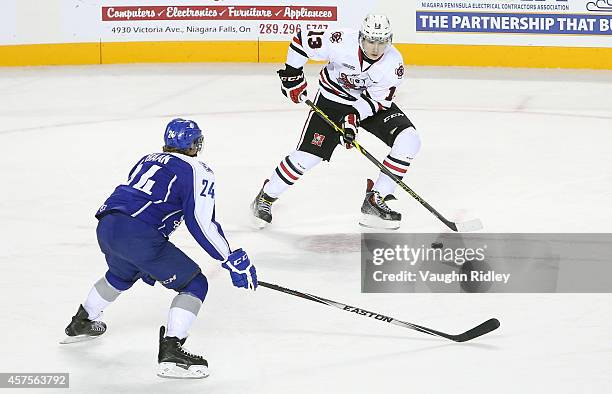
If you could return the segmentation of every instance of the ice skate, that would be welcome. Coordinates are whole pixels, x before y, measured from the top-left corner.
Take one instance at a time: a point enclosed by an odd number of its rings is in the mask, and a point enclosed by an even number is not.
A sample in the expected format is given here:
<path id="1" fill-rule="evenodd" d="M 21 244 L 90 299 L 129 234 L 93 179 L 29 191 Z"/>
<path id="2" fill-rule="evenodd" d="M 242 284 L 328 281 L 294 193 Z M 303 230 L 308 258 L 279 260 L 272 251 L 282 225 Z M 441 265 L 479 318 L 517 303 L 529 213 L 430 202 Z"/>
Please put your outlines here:
<path id="1" fill-rule="evenodd" d="M 202 356 L 191 354 L 182 347 L 186 340 L 175 337 L 165 337 L 165 326 L 160 327 L 158 361 L 158 370 L 157 375 L 166 378 L 191 379 L 205 378 L 209 376 L 208 363 Z"/>
<path id="2" fill-rule="evenodd" d="M 66 327 L 65 332 L 67 337 L 59 343 L 66 344 L 90 340 L 98 337 L 105 333 L 106 329 L 106 324 L 100 321 L 95 321 L 89 320 L 89 315 L 82 305 L 80 305 L 77 313 L 73 316 L 70 324 Z"/>
<path id="3" fill-rule="evenodd" d="M 366 195 L 361 208 L 362 216 L 359 222 L 360 225 L 368 228 L 389 229 L 395 230 L 399 228 L 401 223 L 401 214 L 390 209 L 386 204 L 386 200 L 396 199 L 392 196 L 382 197 L 378 191 L 372 191 L 373 181 L 368 178 L 367 183 Z"/>
<path id="4" fill-rule="evenodd" d="M 254 223 L 257 228 L 262 229 L 272 221 L 271 207 L 276 199 L 269 196 L 264 192 L 264 188 L 263 185 L 258 194 L 255 198 L 251 205 L 251 209 L 254 217 Z M 264 183 L 264 187 L 268 181 L 267 179 Z"/>

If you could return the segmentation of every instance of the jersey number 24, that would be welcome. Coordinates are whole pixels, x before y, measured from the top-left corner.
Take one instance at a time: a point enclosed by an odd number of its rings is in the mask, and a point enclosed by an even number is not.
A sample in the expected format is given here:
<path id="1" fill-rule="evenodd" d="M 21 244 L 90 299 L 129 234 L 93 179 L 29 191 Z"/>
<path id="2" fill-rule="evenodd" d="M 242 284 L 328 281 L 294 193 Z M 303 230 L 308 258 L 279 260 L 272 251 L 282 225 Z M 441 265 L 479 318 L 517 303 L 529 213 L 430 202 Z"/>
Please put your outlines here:
<path id="1" fill-rule="evenodd" d="M 202 182 L 203 186 L 202 193 L 201 191 L 200 196 L 204 196 L 208 195 L 212 197 L 214 200 L 214 193 L 215 195 L 214 188 L 214 182 L 211 182 L 209 187 L 209 181 L 205 178 Z"/>

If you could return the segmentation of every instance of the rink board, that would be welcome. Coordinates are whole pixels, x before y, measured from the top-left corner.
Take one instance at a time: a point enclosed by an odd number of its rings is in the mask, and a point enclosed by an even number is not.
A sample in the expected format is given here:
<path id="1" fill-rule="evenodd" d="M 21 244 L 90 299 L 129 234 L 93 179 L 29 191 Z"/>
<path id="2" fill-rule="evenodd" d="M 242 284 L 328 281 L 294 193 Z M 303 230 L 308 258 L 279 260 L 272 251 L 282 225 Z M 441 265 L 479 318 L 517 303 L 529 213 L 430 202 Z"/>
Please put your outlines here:
<path id="1" fill-rule="evenodd" d="M 0 66 L 68 65 L 85 64 L 159 63 L 226 62 L 282 63 L 285 59 L 288 42 L 262 41 L 149 41 L 147 42 L 106 42 L 16 45 L 0 46 Z M 451 66 L 473 66 L 551 68 L 597 69 L 612 69 L 612 48 L 592 47 L 515 46 L 427 44 L 401 44 L 394 44 L 401 52 L 407 65 Z"/>
<path id="2" fill-rule="evenodd" d="M 304 0 L 298 5 L 266 0 L 234 0 L 230 2 L 201 2 L 195 5 L 190 0 L 133 0 L 127 5 L 119 5 L 108 0 L 48 0 L 44 2 L 29 0 L 5 0 L 0 7 L 0 66 L 148 63 L 247 62 L 256 63 L 283 63 L 290 38 L 298 31 L 349 28 L 357 28 L 368 12 L 380 12 L 390 16 L 394 45 L 402 52 L 406 65 L 519 67 L 534 68 L 612 69 L 612 10 L 607 3 L 578 0 L 499 0 L 492 3 L 478 0 L 461 0 L 453 2 L 396 2 L 389 0 L 355 0 L 351 2 L 336 1 Z"/>

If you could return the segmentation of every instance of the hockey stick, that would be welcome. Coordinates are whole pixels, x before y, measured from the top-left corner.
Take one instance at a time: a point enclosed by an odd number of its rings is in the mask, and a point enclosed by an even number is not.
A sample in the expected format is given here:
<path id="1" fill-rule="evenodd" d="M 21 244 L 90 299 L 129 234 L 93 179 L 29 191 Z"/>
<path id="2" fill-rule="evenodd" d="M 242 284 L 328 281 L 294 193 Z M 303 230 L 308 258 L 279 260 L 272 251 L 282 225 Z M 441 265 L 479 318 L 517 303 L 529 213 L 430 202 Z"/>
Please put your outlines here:
<path id="1" fill-rule="evenodd" d="M 490 332 L 496 329 L 500 326 L 499 320 L 492 318 L 467 331 L 457 335 L 448 334 L 422 326 L 415 324 L 398 320 L 375 312 L 368 311 L 363 309 L 309 294 L 282 287 L 278 285 L 261 281 L 258 281 L 258 285 L 264 287 L 298 297 L 302 298 L 357 314 L 357 315 L 366 316 L 384 322 L 393 324 L 428 334 L 434 336 L 442 337 L 457 342 L 465 342 L 481 336 Z"/>
<path id="2" fill-rule="evenodd" d="M 358 150 L 361 153 L 381 170 L 384 174 L 388 176 L 405 191 L 407 192 L 423 206 L 433 214 L 441 221 L 452 230 L 458 232 L 463 232 L 476 231 L 483 228 L 481 221 L 478 219 L 474 219 L 463 222 L 453 222 L 447 219 L 408 186 L 404 182 L 391 172 L 371 154 L 356 141 L 351 142 Z M 346 134 L 344 130 L 333 122 L 329 117 L 310 100 L 306 98 L 305 103 L 327 123 L 337 131 L 343 135 Z"/>

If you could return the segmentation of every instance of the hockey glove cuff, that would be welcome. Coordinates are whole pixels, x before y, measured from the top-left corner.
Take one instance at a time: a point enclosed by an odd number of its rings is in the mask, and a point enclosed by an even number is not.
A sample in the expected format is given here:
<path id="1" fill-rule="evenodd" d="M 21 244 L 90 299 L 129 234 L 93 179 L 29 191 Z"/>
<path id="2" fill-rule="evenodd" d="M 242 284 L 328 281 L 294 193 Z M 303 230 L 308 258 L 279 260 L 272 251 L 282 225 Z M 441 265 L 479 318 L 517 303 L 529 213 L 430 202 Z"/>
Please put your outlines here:
<path id="1" fill-rule="evenodd" d="M 277 71 L 281 81 L 281 92 L 293 102 L 298 103 L 302 102 L 306 98 L 307 94 L 306 89 L 307 85 L 302 68 L 297 69 L 287 64 L 285 68 Z"/>
<path id="2" fill-rule="evenodd" d="M 221 266 L 230 272 L 230 276 L 234 286 L 249 289 L 255 290 L 258 284 L 257 281 L 256 269 L 251 263 L 247 254 L 242 249 L 238 249 L 231 254 L 230 254 L 227 260 Z"/>

